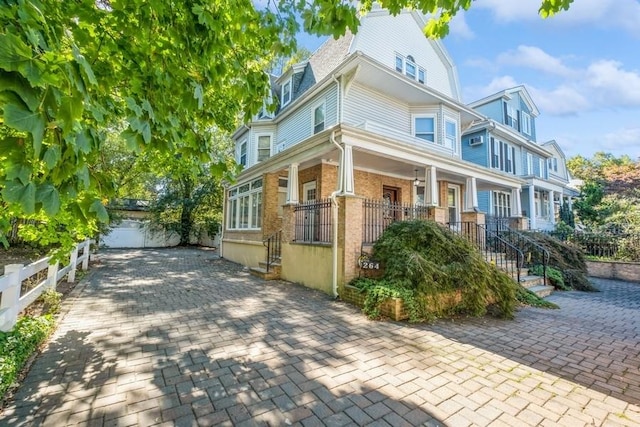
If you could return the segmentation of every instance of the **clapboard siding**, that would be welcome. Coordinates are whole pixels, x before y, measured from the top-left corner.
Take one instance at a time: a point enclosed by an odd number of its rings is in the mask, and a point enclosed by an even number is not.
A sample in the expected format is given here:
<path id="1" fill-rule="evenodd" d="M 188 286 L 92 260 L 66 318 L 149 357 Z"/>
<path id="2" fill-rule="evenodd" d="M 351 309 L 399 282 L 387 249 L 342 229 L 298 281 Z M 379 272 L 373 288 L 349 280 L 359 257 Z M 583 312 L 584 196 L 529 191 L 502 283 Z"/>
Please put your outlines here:
<path id="1" fill-rule="evenodd" d="M 411 55 L 415 60 L 416 64 L 426 70 L 426 84 L 431 87 L 455 99 L 460 99 L 457 91 L 455 70 L 446 63 L 444 58 L 439 55 L 435 46 L 441 42 L 427 39 L 423 33 L 420 26 L 411 13 L 405 12 L 394 17 L 380 11 L 370 13 L 363 21 L 354 39 L 350 51 L 352 52 L 359 51 L 394 69 L 396 52 L 404 57 Z"/>
<path id="2" fill-rule="evenodd" d="M 347 96 L 344 100 L 343 122 L 348 125 L 357 126 L 366 121 L 372 121 L 388 127 L 394 128 L 399 132 L 410 134 L 411 130 L 411 116 L 408 104 L 403 103 L 380 94 L 362 85 L 354 84 L 350 89 Z"/>

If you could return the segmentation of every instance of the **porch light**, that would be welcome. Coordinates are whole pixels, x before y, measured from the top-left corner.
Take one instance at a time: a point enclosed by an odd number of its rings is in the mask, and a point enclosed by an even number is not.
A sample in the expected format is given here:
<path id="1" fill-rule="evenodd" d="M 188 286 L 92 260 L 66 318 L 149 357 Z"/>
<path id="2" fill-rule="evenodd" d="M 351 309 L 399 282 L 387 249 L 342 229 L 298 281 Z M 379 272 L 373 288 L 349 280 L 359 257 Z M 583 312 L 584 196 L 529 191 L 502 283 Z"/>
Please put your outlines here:
<path id="1" fill-rule="evenodd" d="M 413 183 L 414 186 L 419 186 L 422 181 L 418 179 L 418 169 L 415 169 L 415 179 Z"/>

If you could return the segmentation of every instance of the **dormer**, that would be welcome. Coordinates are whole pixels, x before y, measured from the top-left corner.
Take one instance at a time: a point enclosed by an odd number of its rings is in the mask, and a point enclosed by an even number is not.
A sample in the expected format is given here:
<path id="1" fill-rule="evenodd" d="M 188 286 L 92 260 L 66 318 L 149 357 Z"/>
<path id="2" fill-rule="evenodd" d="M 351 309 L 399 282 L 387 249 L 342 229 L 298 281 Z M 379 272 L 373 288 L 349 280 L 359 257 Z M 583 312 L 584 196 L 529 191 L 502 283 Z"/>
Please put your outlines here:
<path id="1" fill-rule="evenodd" d="M 547 158 L 547 166 L 549 174 L 549 178 L 567 184 L 569 181 L 569 176 L 566 164 L 566 156 L 555 140 L 550 140 L 550 141 L 543 143 L 542 146 L 552 153 L 552 157 Z"/>
<path id="2" fill-rule="evenodd" d="M 497 122 L 508 126 L 521 134 L 527 139 L 536 141 L 535 122 L 535 118 L 539 115 L 539 111 L 527 90 L 524 86 L 519 86 L 493 94 L 480 100 L 470 103 L 468 106 L 487 116 Z"/>
<path id="3" fill-rule="evenodd" d="M 279 100 L 280 100 L 279 109 L 281 110 L 291 103 L 296 97 L 296 93 L 300 85 L 303 75 L 309 61 L 304 61 L 293 65 L 287 69 L 287 71 L 277 78 L 276 85 L 280 87 Z"/>

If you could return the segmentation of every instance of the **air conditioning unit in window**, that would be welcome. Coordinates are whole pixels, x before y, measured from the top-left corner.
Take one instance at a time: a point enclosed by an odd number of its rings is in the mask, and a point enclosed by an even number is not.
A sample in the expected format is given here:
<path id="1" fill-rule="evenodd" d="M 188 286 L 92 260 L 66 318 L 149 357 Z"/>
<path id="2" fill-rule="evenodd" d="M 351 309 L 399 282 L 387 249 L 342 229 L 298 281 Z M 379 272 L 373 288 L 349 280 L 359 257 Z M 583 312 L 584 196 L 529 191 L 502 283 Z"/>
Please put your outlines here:
<path id="1" fill-rule="evenodd" d="M 476 146 L 481 145 L 484 141 L 484 139 L 482 135 L 478 136 L 476 136 L 469 139 L 469 146 Z"/>

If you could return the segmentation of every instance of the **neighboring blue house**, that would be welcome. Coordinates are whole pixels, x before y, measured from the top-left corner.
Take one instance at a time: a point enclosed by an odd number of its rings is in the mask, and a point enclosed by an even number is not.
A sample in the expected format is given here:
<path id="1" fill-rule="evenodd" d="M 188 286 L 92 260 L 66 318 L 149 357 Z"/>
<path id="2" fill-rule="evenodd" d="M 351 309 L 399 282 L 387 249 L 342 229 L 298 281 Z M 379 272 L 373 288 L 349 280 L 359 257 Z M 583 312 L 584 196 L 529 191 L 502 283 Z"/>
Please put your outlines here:
<path id="1" fill-rule="evenodd" d="M 475 122 L 462 133 L 462 159 L 508 174 L 523 178 L 526 182 L 521 191 L 513 190 L 509 192 L 490 190 L 478 190 L 478 209 L 488 214 L 487 223 L 491 222 L 493 218 L 506 218 L 522 216 L 528 218 L 531 229 L 554 229 L 560 205 L 565 202 L 571 204 L 571 198 L 577 195 L 575 190 L 568 188 L 569 178 L 564 154 L 556 142 L 552 141 L 541 144 L 537 143 L 535 122 L 539 112 L 525 87 L 517 86 L 497 93 L 467 105 L 488 118 Z"/>

